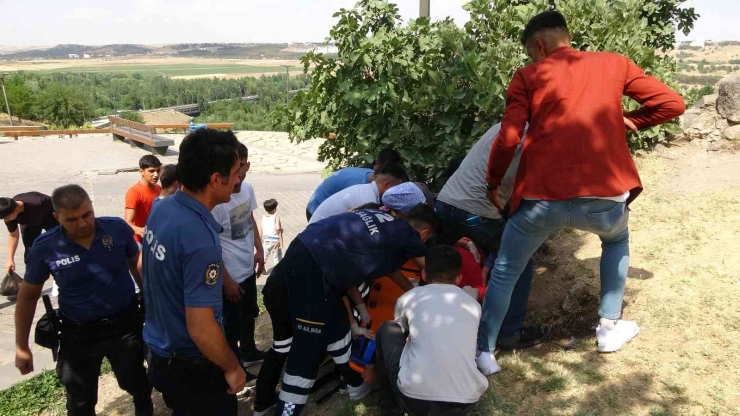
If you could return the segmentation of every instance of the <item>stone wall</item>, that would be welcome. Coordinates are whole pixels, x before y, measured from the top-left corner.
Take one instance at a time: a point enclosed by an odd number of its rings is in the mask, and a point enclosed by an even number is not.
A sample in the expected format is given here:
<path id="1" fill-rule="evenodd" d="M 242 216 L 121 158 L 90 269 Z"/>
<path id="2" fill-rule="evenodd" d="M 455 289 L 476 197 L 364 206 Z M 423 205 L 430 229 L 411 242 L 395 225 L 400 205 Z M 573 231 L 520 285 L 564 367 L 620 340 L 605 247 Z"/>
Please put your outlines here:
<path id="1" fill-rule="evenodd" d="M 729 142 L 740 142 L 740 75 L 723 78 L 717 85 L 717 93 L 703 97 L 681 117 L 681 125 L 684 131 L 683 135 L 679 136 L 677 140 L 697 141 L 702 147 L 708 150 L 721 150 Z"/>

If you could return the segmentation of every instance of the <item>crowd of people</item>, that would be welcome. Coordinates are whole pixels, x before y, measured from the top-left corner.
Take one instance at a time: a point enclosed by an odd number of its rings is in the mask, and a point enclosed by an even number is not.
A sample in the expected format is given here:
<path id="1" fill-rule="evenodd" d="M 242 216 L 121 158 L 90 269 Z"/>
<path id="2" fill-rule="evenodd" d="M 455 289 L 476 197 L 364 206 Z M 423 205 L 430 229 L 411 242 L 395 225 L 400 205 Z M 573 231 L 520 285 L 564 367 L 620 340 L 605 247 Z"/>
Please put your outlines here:
<path id="1" fill-rule="evenodd" d="M 549 327 L 524 325 L 534 272 L 534 253 L 550 234 L 567 226 L 597 234 L 602 239 L 600 321 L 595 333 L 599 352 L 615 352 L 640 332 L 636 322 L 620 319 L 629 260 L 628 206 L 643 189 L 624 137 L 627 129 L 635 131 L 669 121 L 685 111 L 681 97 L 620 54 L 572 50 L 566 20 L 556 11 L 536 15 L 525 27 L 521 40 L 532 62 L 516 72 L 508 90 L 505 116 L 479 139 L 436 195 L 423 184 L 409 181 L 400 153 L 384 148 L 370 167 L 344 167 L 322 182 L 305 208 L 308 225 L 283 252 L 283 230 L 275 199 L 264 200 L 261 222 L 254 217 L 258 207 L 253 187 L 244 179 L 250 167 L 248 150 L 232 133 L 200 128 L 188 134 L 180 145 L 178 165 L 162 165 L 155 156 L 144 156 L 139 163 L 141 178 L 126 194 L 123 218 L 96 217 L 88 193 L 76 184 L 60 187 L 49 196 L 33 192 L 0 199 L 0 213 L 10 233 L 8 270 L 15 270 L 14 256 L 19 240 L 24 241 L 26 269 L 16 308 L 16 365 L 24 375 L 34 370 L 28 339 L 35 310 L 44 283 L 51 275 L 59 288 L 60 348 L 57 372 L 66 390 L 69 415 L 94 415 L 101 362 L 107 357 L 121 388 L 132 396 L 136 415 L 152 415 L 151 390 L 157 389 L 174 415 L 237 415 L 237 399 L 251 393 L 246 382 L 256 378 L 254 415 L 298 415 L 303 411 L 322 363 L 331 358 L 352 400 L 359 400 L 379 388 L 382 414 L 466 415 L 489 387 L 486 377 L 501 370 L 493 351 L 529 348 L 548 339 Z M 366 302 L 374 280 L 387 277 L 405 292 L 396 302 L 393 320 L 382 323 L 376 333 L 369 329 L 373 318 Z M 266 352 L 256 348 L 257 280 L 272 254 L 276 257 L 262 292 L 273 330 L 272 347 Z M 350 366 L 354 338 L 375 339 L 375 363 L 358 372 Z M 405 277 L 401 268 L 411 260 L 422 271 L 420 280 Z M 622 112 L 623 94 L 643 104 L 637 111 Z M 248 369 L 261 362 L 257 376 Z"/>

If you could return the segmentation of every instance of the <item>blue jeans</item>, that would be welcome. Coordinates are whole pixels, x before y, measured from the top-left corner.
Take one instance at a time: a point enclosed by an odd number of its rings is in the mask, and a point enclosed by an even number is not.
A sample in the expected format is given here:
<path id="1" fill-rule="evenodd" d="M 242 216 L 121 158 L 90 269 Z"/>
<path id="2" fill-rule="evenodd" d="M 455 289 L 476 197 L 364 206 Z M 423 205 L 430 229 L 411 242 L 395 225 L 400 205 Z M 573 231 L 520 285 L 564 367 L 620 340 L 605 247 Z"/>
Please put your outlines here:
<path id="1" fill-rule="evenodd" d="M 461 237 L 466 237 L 489 252 L 494 256 L 498 254 L 506 222 L 501 218 L 496 219 L 481 217 L 438 200 L 435 204 L 435 210 L 444 223 L 448 240 L 444 243 L 453 244 Z M 530 258 L 515 285 L 508 310 L 500 330 L 501 337 L 513 336 L 518 335 L 524 322 L 534 271 L 534 261 Z M 475 221 L 469 221 L 472 217 Z"/>
<path id="2" fill-rule="evenodd" d="M 564 201 L 544 201 L 524 200 L 508 221 L 503 234 L 499 254 L 489 282 L 483 306 L 482 316 L 478 337 L 478 349 L 485 351 L 493 351 L 516 285 L 532 256 L 549 235 L 564 228 L 573 228 L 598 234 L 602 241 L 602 254 L 600 267 L 601 285 L 601 304 L 599 313 L 602 318 L 617 319 L 621 317 L 621 310 L 629 263 L 629 240 L 628 223 L 629 213 L 624 202 L 587 198 L 576 198 Z"/>

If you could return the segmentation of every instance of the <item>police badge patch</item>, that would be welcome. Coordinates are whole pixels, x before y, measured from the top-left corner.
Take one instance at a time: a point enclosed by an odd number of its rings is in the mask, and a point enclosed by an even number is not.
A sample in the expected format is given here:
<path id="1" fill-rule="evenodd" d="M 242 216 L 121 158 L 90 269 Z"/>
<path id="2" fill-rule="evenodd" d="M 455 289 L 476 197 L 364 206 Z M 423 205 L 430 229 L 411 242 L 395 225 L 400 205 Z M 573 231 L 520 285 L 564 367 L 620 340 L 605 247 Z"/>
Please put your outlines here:
<path id="1" fill-rule="evenodd" d="M 112 251 L 113 241 L 113 237 L 110 235 L 104 235 L 101 239 L 101 241 L 104 246 L 108 251 Z"/>
<path id="2" fill-rule="evenodd" d="M 218 263 L 209 263 L 206 269 L 205 276 L 205 283 L 207 287 L 211 288 L 215 286 L 218 282 L 221 274 L 221 265 Z"/>

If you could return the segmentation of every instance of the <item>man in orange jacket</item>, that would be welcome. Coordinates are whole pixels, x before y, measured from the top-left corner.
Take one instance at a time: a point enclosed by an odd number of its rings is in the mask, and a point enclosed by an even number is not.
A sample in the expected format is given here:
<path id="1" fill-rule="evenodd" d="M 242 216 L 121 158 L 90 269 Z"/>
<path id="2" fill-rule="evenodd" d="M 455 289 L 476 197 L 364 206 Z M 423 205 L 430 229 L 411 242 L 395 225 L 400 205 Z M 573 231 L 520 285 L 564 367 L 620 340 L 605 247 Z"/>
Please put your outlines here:
<path id="1" fill-rule="evenodd" d="M 498 196 L 498 188 L 521 140 L 525 125 L 529 123 L 509 209 L 510 217 L 503 235 L 500 250 L 487 291 L 478 338 L 477 366 L 486 375 L 501 370 L 492 354 L 500 327 L 508 308 L 513 288 L 531 256 L 550 234 L 562 228 L 574 228 L 595 233 L 602 239 L 600 323 L 596 331 L 599 352 L 615 352 L 640 332 L 636 323 L 620 319 L 629 260 L 628 205 L 643 189 L 625 139 L 626 127 L 634 131 L 667 122 L 685 112 L 685 104 L 680 96 L 658 80 L 646 74 L 626 57 L 614 53 L 577 51 L 570 47 L 570 36 L 564 16 L 555 11 L 547 11 L 532 18 L 525 28 L 521 40 L 533 62 L 516 72 L 508 88 L 506 109 L 499 136 L 491 149 L 488 166 L 487 185 L 489 200 L 502 211 Z M 631 97 L 642 105 L 640 109 L 624 114 L 622 107 L 622 95 Z"/>

